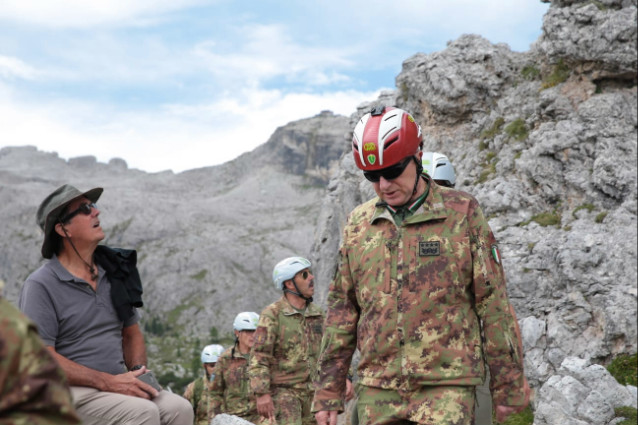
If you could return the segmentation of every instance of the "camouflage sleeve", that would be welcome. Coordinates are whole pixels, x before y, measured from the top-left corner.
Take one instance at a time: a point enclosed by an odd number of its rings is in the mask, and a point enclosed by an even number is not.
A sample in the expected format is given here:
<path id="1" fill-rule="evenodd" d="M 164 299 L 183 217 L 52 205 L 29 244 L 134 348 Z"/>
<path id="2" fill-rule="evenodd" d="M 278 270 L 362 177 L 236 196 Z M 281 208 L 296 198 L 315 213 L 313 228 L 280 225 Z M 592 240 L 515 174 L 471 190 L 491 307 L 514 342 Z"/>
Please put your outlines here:
<path id="1" fill-rule="evenodd" d="M 194 396 L 194 390 L 195 382 L 197 381 L 192 381 L 194 382 L 189 383 L 186 388 L 184 392 L 183 397 L 187 400 L 193 405 L 194 403 L 193 394 Z"/>
<path id="2" fill-rule="evenodd" d="M 482 320 L 485 340 L 484 350 L 491 377 L 490 386 L 494 405 L 515 406 L 524 406 L 526 402 L 524 388 L 526 380 L 523 371 L 523 356 L 520 334 L 517 330 L 518 325 L 507 295 L 506 281 L 496 240 L 478 204 L 474 200 L 472 212 L 469 216 L 472 235 L 471 239 L 473 260 L 473 283 L 477 313 Z"/>
<path id="3" fill-rule="evenodd" d="M 318 363 L 318 375 L 315 394 L 312 406 L 312 412 L 324 410 L 336 410 L 340 412 L 344 411 L 345 381 L 356 346 L 357 325 L 359 317 L 359 308 L 357 303 L 349 266 L 347 251 L 344 244 L 340 250 L 340 257 L 338 269 L 331 283 L 327 300 L 327 312 L 324 331 Z M 346 236 L 343 241 L 348 241 Z"/>
<path id="4" fill-rule="evenodd" d="M 271 367 L 274 363 L 274 357 L 275 345 L 278 339 L 279 328 L 277 315 L 272 309 L 266 308 L 260 315 L 258 324 L 254 339 L 254 344 L 251 350 L 248 371 L 248 376 L 250 380 L 251 391 L 256 395 L 260 395 L 270 393 Z"/>
<path id="5" fill-rule="evenodd" d="M 19 425 L 43 425 L 76 424 L 80 423 L 73 406 L 70 392 L 65 375 L 39 337 L 35 325 L 5 300 L 0 299 L 0 417 L 8 419 L 8 423 Z"/>
<path id="6" fill-rule="evenodd" d="M 208 415 L 209 419 L 215 418 L 214 416 L 223 412 L 224 400 L 224 391 L 225 385 L 223 371 L 227 369 L 227 357 L 220 357 L 214 368 L 214 378 L 209 387 L 209 396 Z"/>

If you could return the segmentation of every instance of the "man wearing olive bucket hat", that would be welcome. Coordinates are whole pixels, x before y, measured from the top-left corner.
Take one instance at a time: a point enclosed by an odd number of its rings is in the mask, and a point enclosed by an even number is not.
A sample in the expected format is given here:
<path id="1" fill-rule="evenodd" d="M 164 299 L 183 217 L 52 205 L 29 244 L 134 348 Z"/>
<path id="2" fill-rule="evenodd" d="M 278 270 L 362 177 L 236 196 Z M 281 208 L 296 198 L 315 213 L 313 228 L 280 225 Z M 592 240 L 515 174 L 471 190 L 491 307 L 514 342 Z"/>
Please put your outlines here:
<path id="1" fill-rule="evenodd" d="M 41 252 L 48 261 L 28 277 L 20 293 L 19 308 L 37 324 L 41 337 L 68 377 L 75 407 L 84 424 L 160 424 L 191 425 L 193 420 L 193 411 L 188 401 L 177 395 L 161 389 L 151 372 L 146 369 L 146 350 L 142 333 L 138 322 L 140 317 L 137 308 L 142 306 L 142 287 L 136 265 L 136 252 L 132 250 L 114 249 L 99 244 L 105 237 L 96 203 L 103 192 L 103 188 L 96 188 L 83 192 L 70 185 L 63 185 L 45 198 L 37 210 L 37 224 L 45 232 Z"/>

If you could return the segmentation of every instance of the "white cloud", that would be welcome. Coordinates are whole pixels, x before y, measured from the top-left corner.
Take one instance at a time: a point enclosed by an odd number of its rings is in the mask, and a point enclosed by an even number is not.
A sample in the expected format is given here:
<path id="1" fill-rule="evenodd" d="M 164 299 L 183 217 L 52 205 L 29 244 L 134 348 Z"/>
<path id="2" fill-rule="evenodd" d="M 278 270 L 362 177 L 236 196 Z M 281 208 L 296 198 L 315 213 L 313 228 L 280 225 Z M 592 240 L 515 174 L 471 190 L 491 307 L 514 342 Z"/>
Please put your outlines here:
<path id="1" fill-rule="evenodd" d="M 0 20 L 7 20 L 38 25 L 50 28 L 92 28 L 98 25 L 126 26 L 131 25 L 146 25 L 156 20 L 163 14 L 205 2 L 206 0 L 65 0 L 50 1 L 46 0 L 3 0 L 0 9 Z"/>
<path id="2" fill-rule="evenodd" d="M 32 79 L 36 77 L 38 73 L 35 69 L 27 64 L 21 60 L 17 58 L 0 55 L 0 77 L 7 78 L 11 78 L 15 77 L 23 79 Z"/>
<path id="3" fill-rule="evenodd" d="M 236 29 L 236 33 L 228 34 L 228 43 L 224 40 L 201 42 L 193 50 L 194 55 L 199 58 L 213 75 L 223 79 L 242 80 L 250 84 L 269 79 L 283 76 L 289 81 L 303 81 L 308 85 L 323 85 L 348 81 L 348 76 L 335 70 L 354 67 L 355 62 L 348 57 L 352 54 L 351 48 L 320 47 L 304 45 L 294 40 L 284 27 L 277 25 L 253 25 Z"/>
<path id="4" fill-rule="evenodd" d="M 158 112 L 124 113 L 109 109 L 99 110 L 91 105 L 60 102 L 47 105 L 21 105 L 14 102 L 0 102 L 0 127 L 7 145 L 36 145 L 40 150 L 57 152 L 62 159 L 93 154 L 100 162 L 106 162 L 115 157 L 124 158 L 130 167 L 152 172 L 170 169 L 176 172 L 226 162 L 266 142 L 276 128 L 289 122 L 315 115 L 327 109 L 339 114 L 349 115 L 361 102 L 378 97 L 378 92 L 364 93 L 349 91 L 315 95 L 307 94 L 283 94 L 278 91 L 256 90 L 221 99 L 213 103 L 199 106 L 171 105 Z M 62 117 L 75 117 L 73 122 L 65 121 Z"/>

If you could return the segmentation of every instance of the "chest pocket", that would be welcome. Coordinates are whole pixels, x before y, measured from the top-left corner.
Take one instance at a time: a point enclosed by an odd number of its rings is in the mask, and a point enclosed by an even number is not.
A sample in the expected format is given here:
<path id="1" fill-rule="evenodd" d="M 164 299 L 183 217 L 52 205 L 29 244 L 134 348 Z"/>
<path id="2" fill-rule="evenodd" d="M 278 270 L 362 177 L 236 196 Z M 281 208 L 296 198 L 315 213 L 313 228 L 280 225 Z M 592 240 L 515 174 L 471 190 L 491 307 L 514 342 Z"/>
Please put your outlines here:
<path id="1" fill-rule="evenodd" d="M 471 279 L 472 257 L 470 250 L 469 238 L 460 237 L 448 238 L 438 235 L 419 234 L 410 237 L 406 248 L 407 280 L 405 281 L 406 289 L 411 292 L 427 294 L 430 299 L 437 300 L 452 296 L 464 294 Z"/>

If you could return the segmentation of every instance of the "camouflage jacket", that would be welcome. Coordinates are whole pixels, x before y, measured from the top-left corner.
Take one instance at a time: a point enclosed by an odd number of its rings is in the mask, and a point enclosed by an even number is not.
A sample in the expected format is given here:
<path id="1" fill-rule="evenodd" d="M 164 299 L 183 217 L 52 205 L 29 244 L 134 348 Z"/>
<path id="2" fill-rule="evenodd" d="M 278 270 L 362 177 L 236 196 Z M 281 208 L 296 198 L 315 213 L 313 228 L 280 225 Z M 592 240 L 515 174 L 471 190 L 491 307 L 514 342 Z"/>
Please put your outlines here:
<path id="1" fill-rule="evenodd" d="M 517 332 L 517 324 L 507 297 L 505 279 L 495 239 L 476 199 L 463 192 L 432 185 L 430 193 L 422 206 L 397 228 L 388 209 L 376 205 L 378 197 L 361 205 L 352 212 L 344 229 L 338 269 L 329 289 L 325 330 L 318 367 L 319 376 L 312 410 L 343 410 L 344 381 L 355 347 L 361 351 L 361 358 L 356 372 L 362 385 L 411 391 L 423 386 L 440 385 L 478 385 L 484 380 L 486 359 L 492 378 L 492 394 L 495 404 L 516 406 L 524 404 L 522 352 Z M 485 343 L 481 340 L 480 321 L 484 325 Z"/>
<path id="2" fill-rule="evenodd" d="M 248 373 L 252 391 L 257 395 L 271 393 L 270 385 L 309 389 L 316 374 L 316 363 L 319 351 L 323 326 L 323 314 L 319 307 L 312 303 L 308 305 L 303 315 L 294 309 L 283 295 L 278 301 L 266 307 L 261 314 L 255 336 L 255 341 L 251 353 Z"/>
<path id="3" fill-rule="evenodd" d="M 215 378 L 211 384 L 209 410 L 211 419 L 216 415 L 222 413 L 238 416 L 251 421 L 258 415 L 256 407 L 256 401 L 254 395 L 251 391 L 247 372 L 249 355 L 242 355 L 236 345 L 225 350 L 219 358 L 215 368 Z"/>
<path id="4" fill-rule="evenodd" d="M 15 307 L 7 301 L 0 297 L 0 423 L 9 425 L 67 425 L 81 423 L 74 410 L 66 377 L 38 335 L 35 325 Z"/>
<path id="5" fill-rule="evenodd" d="M 209 418 L 210 383 L 204 375 L 191 382 L 186 388 L 183 397 L 189 401 L 193 408 L 195 422 L 194 420 L 194 425 L 208 425 L 210 421 Z"/>

